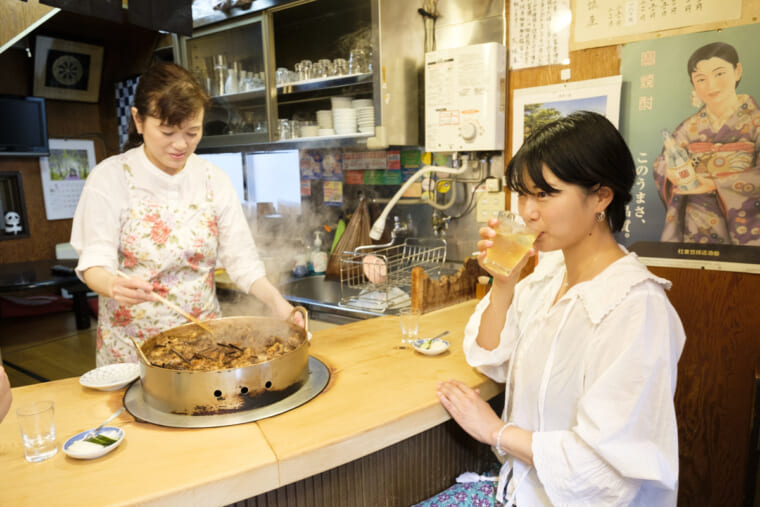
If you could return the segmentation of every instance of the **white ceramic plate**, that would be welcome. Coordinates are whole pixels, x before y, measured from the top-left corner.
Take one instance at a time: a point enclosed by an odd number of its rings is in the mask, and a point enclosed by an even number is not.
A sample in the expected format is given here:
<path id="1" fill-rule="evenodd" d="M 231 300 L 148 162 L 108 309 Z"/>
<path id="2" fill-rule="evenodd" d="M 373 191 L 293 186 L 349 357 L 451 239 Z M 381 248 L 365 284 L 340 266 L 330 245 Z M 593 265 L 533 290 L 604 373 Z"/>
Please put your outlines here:
<path id="1" fill-rule="evenodd" d="M 448 350 L 449 346 L 450 345 L 448 341 L 438 338 L 432 340 L 430 348 L 423 348 L 422 346 L 426 339 L 421 339 L 415 340 L 412 344 L 414 349 L 418 352 L 422 354 L 431 356 L 438 355 Z"/>
<path id="2" fill-rule="evenodd" d="M 90 430 L 86 430 L 71 437 L 64 443 L 63 448 L 64 453 L 73 458 L 80 459 L 93 459 L 98 458 L 112 451 L 120 445 L 124 438 L 125 434 L 124 430 L 120 428 L 110 426 L 106 426 L 98 433 L 105 433 L 118 432 L 119 435 L 115 443 L 108 446 L 99 446 L 92 451 L 88 452 L 78 452 L 70 447 L 76 442 L 83 439 L 84 437 Z"/>
<path id="3" fill-rule="evenodd" d="M 138 363 L 119 363 L 104 366 L 91 370 L 81 376 L 79 380 L 80 384 L 89 388 L 105 391 L 110 391 L 119 389 L 125 386 L 139 377 L 140 373 L 140 368 Z"/>

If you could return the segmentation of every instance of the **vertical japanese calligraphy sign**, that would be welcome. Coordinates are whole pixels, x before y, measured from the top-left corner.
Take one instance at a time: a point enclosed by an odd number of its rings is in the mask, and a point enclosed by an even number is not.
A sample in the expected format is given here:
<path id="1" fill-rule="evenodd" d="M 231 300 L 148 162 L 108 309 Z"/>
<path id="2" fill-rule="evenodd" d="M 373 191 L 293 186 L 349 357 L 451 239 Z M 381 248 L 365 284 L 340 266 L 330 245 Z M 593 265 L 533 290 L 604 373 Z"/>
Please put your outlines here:
<path id="1" fill-rule="evenodd" d="M 760 69 L 754 64 L 760 55 L 757 41 L 760 36 L 760 24 L 737 27 L 625 44 L 622 52 L 621 73 L 623 77 L 620 129 L 631 150 L 636 167 L 636 176 L 624 228 L 617 239 L 650 265 L 760 273 L 760 163 L 757 156 L 760 143 L 760 114 L 755 101 L 760 99 Z M 708 105 L 701 101 L 687 69 L 689 60 L 697 50 L 713 43 L 725 43 L 735 48 L 741 67 L 733 110 L 719 117 L 708 113 Z M 681 195 L 674 201 L 674 185 L 661 177 L 655 178 L 655 168 L 663 168 L 663 130 L 673 133 L 678 145 L 685 148 L 704 186 L 697 198 Z M 736 67 L 713 59 L 708 78 L 714 78 L 726 71 L 736 73 Z"/>

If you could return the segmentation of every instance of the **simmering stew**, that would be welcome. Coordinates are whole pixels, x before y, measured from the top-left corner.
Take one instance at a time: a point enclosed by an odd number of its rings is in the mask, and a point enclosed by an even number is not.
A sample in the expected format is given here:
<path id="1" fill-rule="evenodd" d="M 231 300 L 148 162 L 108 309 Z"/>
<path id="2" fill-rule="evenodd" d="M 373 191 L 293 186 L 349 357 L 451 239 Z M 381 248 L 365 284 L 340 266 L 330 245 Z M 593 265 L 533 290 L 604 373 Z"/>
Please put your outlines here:
<path id="1" fill-rule="evenodd" d="M 231 326 L 222 331 L 208 332 L 196 327 L 191 331 L 184 329 L 178 333 L 164 332 L 150 340 L 143 349 L 147 358 L 152 365 L 171 369 L 209 371 L 243 367 L 265 362 L 284 355 L 294 350 L 303 342 L 303 338 L 293 331 L 282 333 L 273 333 L 271 329 L 263 331 L 252 326 Z"/>

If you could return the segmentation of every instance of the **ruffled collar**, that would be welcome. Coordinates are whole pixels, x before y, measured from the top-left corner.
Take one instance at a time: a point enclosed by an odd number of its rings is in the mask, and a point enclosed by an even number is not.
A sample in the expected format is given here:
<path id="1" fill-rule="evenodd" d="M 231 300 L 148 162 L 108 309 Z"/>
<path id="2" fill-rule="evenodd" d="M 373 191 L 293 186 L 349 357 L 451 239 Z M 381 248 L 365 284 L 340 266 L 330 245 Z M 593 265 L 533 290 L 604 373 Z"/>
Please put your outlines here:
<path id="1" fill-rule="evenodd" d="M 620 245 L 627 255 L 613 263 L 591 280 L 574 285 L 561 299 L 572 298 L 580 301 L 589 318 L 595 325 L 600 323 L 603 319 L 623 301 L 632 288 L 649 280 L 661 286 L 667 290 L 671 288 L 671 282 L 653 274 L 640 262 L 636 254 L 628 251 Z M 531 284 L 547 284 L 554 295 L 558 290 L 566 270 L 563 256 L 561 251 L 547 253 L 542 256 L 533 274 L 524 281 Z"/>

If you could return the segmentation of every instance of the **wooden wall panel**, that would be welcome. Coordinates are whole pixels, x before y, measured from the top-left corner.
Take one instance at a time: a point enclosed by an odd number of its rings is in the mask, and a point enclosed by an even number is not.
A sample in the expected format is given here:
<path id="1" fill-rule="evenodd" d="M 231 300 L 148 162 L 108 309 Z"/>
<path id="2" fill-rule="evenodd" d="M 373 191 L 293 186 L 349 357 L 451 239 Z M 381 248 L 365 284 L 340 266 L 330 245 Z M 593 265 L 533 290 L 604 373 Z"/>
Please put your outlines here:
<path id="1" fill-rule="evenodd" d="M 742 506 L 750 443 L 750 427 L 755 363 L 760 357 L 760 313 L 756 310 L 760 301 L 760 276 L 740 273 L 653 267 L 653 272 L 674 282 L 668 296 L 682 319 L 687 337 L 686 345 L 679 364 L 676 404 L 679 425 L 680 473 L 679 505 Z"/>

